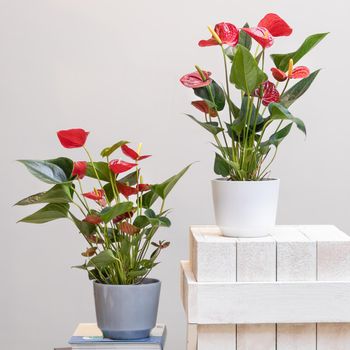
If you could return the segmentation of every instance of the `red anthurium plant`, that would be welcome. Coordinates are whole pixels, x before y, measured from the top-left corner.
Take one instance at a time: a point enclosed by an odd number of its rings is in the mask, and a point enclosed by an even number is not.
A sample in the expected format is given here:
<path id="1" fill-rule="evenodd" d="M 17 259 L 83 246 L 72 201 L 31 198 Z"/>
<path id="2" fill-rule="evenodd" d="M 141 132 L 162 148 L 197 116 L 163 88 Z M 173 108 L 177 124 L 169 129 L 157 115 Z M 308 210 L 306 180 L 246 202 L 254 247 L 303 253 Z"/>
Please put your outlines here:
<path id="1" fill-rule="evenodd" d="M 258 181 L 267 178 L 270 172 L 270 166 L 276 155 L 279 145 L 289 133 L 293 125 L 306 134 L 305 126 L 302 120 L 292 115 L 288 108 L 306 92 L 318 74 L 319 70 L 311 72 L 308 67 L 294 65 L 299 61 L 329 33 L 322 33 L 311 35 L 294 51 L 283 54 L 270 54 L 273 66 L 268 69 L 266 59 L 267 50 L 281 37 L 291 36 L 293 30 L 278 14 L 269 13 L 261 19 L 256 27 L 251 27 L 247 24 L 240 28 L 225 22 L 217 24 L 214 28 L 208 27 L 212 37 L 207 40 L 202 40 L 197 44 L 201 47 L 218 46 L 223 56 L 225 77 L 224 88 L 214 80 L 212 73 L 197 66 L 196 71 L 183 76 L 180 81 L 185 87 L 192 88 L 195 95 L 202 99 L 190 102 L 201 114 L 200 119 L 187 115 L 213 135 L 213 143 L 217 150 L 214 167 L 215 173 L 229 180 L 238 181 Z M 236 101 L 237 94 L 232 94 L 232 85 L 239 91 L 240 103 Z M 223 113 L 227 113 L 227 119 L 223 120 Z M 295 81 L 294 85 L 290 87 L 291 81 Z"/>
<path id="2" fill-rule="evenodd" d="M 169 242 L 154 240 L 155 233 L 162 227 L 169 227 L 171 223 L 168 217 L 169 211 L 165 209 L 165 201 L 171 190 L 188 169 L 188 166 L 162 183 L 156 184 L 144 183 L 140 163 L 151 155 L 141 155 L 141 143 L 136 151 L 128 146 L 128 141 L 120 141 L 101 151 L 102 161 L 94 161 L 85 145 L 89 133 L 82 129 L 72 129 L 56 132 L 60 142 L 64 148 L 83 148 L 87 156 L 87 160 L 74 161 L 64 157 L 46 160 L 20 160 L 36 178 L 53 186 L 47 191 L 35 194 L 21 200 L 15 205 L 46 204 L 43 208 L 19 221 L 22 222 L 39 224 L 66 217 L 72 222 L 85 240 L 86 248 L 82 255 L 85 259 L 84 263 L 76 267 L 87 271 L 89 278 L 104 284 L 139 284 L 158 263 L 157 259 L 162 250 L 169 246 Z M 128 162 L 118 158 L 114 160 L 114 153 L 120 150 L 121 155 L 133 160 Z M 96 181 L 95 187 L 91 187 L 91 181 Z M 90 178 L 89 182 L 85 183 L 85 178 Z"/>

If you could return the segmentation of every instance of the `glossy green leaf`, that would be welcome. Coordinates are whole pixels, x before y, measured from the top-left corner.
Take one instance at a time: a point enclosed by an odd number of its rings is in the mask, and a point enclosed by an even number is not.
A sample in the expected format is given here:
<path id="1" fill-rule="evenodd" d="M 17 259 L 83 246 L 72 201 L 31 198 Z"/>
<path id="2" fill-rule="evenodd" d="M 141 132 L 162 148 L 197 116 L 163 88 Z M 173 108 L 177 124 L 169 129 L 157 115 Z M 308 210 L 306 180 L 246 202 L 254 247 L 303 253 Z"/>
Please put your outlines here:
<path id="1" fill-rule="evenodd" d="M 217 153 L 215 154 L 214 169 L 215 174 L 225 177 L 229 176 L 230 172 L 230 167 L 222 156 Z"/>
<path id="2" fill-rule="evenodd" d="M 168 195 L 173 188 L 183 175 L 185 174 L 192 164 L 190 164 L 183 169 L 177 174 L 171 177 L 162 183 L 161 184 L 153 185 L 152 187 L 152 191 L 156 193 L 158 195 L 164 200 Z"/>
<path id="3" fill-rule="evenodd" d="M 307 77 L 303 79 L 298 82 L 284 93 L 281 97 L 280 103 L 285 107 L 287 108 L 291 105 L 308 90 L 308 89 L 320 71 L 321 70 L 316 70 Z"/>
<path id="4" fill-rule="evenodd" d="M 272 54 L 271 57 L 276 67 L 283 71 L 287 71 L 290 59 L 293 59 L 294 64 L 296 63 L 314 47 L 329 33 L 318 33 L 320 34 L 315 34 L 308 37 L 305 40 L 302 44 L 296 51 L 285 54 Z"/>
<path id="5" fill-rule="evenodd" d="M 103 189 L 105 193 L 106 198 L 111 202 L 114 198 L 114 194 L 111 183 L 108 183 L 103 186 Z"/>
<path id="6" fill-rule="evenodd" d="M 34 213 L 18 221 L 21 222 L 40 224 L 45 223 L 50 221 L 62 218 L 67 218 L 68 214 L 69 205 L 65 203 L 59 204 L 50 203 L 41 209 Z"/>
<path id="7" fill-rule="evenodd" d="M 133 225 L 141 229 L 142 228 L 146 227 L 149 223 L 149 220 L 147 216 L 143 215 L 140 215 L 136 217 L 133 223 Z"/>
<path id="8" fill-rule="evenodd" d="M 241 30 L 240 29 L 239 39 L 238 43 L 243 46 L 249 50 L 251 49 L 252 43 L 252 39 L 245 31 Z M 249 24 L 248 23 L 244 23 L 246 24 L 242 27 L 245 28 L 249 28 Z"/>
<path id="9" fill-rule="evenodd" d="M 171 226 L 171 222 L 167 217 L 163 216 L 161 217 L 159 217 L 160 225 L 165 227 L 169 227 Z"/>
<path id="10" fill-rule="evenodd" d="M 100 154 L 101 154 L 102 157 L 108 157 L 115 151 L 122 146 L 130 142 L 128 141 L 121 140 L 110 147 L 107 147 L 102 150 Z"/>
<path id="11" fill-rule="evenodd" d="M 291 123 L 289 124 L 278 131 L 272 134 L 267 141 L 261 143 L 260 146 L 263 148 L 267 147 L 271 145 L 278 147 L 279 145 L 283 140 L 289 133 L 293 124 L 294 123 Z"/>
<path id="12" fill-rule="evenodd" d="M 49 190 L 45 192 L 38 193 L 25 198 L 16 203 L 15 205 L 22 205 L 20 206 L 26 205 L 42 203 L 67 203 L 72 202 L 71 192 L 69 186 L 64 184 L 58 184 L 53 187 Z"/>
<path id="13" fill-rule="evenodd" d="M 35 160 L 19 160 L 19 162 L 25 165 L 29 172 L 40 180 L 46 183 L 51 184 L 57 184 L 64 183 L 68 181 L 68 179 L 64 171 L 57 165 L 47 161 Z"/>
<path id="14" fill-rule="evenodd" d="M 246 92 L 249 96 L 260 84 L 267 80 L 267 76 L 258 66 L 257 62 L 247 48 L 239 44 L 236 46 L 237 50 L 233 60 L 232 65 L 230 77 L 230 81 L 239 89 Z"/>
<path id="15" fill-rule="evenodd" d="M 119 181 L 117 182 L 128 183 L 129 186 L 134 186 L 137 182 L 137 177 L 138 173 L 137 171 L 133 171 L 122 178 L 117 180 Z"/>
<path id="16" fill-rule="evenodd" d="M 107 207 L 102 210 L 99 215 L 101 218 L 103 222 L 107 223 L 116 217 L 132 210 L 133 204 L 132 202 L 121 202 L 111 207 Z"/>
<path id="17" fill-rule="evenodd" d="M 110 180 L 110 174 L 109 167 L 107 162 L 96 162 L 95 161 L 92 166 L 92 163 L 88 161 L 87 166 L 86 176 L 96 179 L 97 179 L 97 177 L 94 170 L 93 165 L 94 165 L 95 168 L 98 176 L 101 181 L 109 182 Z"/>
<path id="18" fill-rule="evenodd" d="M 152 186 L 151 189 L 151 191 L 149 191 L 143 194 L 142 197 L 142 207 L 145 208 L 150 208 L 155 202 L 159 197 L 159 195 L 152 190 Z"/>
<path id="19" fill-rule="evenodd" d="M 300 131 L 301 130 L 306 136 L 306 129 L 304 124 L 302 120 L 293 116 L 285 107 L 278 103 L 270 103 L 268 107 L 270 114 L 270 118 L 276 120 L 289 120 L 296 124 L 296 125 Z"/>
<path id="20" fill-rule="evenodd" d="M 87 266 L 91 267 L 95 267 L 98 269 L 105 268 L 116 262 L 116 258 L 113 253 L 111 249 L 107 249 L 102 251 L 92 258 L 88 262 Z"/>
<path id="21" fill-rule="evenodd" d="M 134 269 L 129 271 L 128 274 L 128 276 L 132 278 L 144 276 L 148 271 L 148 269 L 144 268 L 146 269 L 134 270 Z"/>
<path id="22" fill-rule="evenodd" d="M 214 104 L 217 110 L 219 111 L 223 110 L 223 109 L 225 105 L 225 95 L 223 90 L 213 79 L 211 83 L 211 84 L 207 86 L 193 89 L 195 94 L 196 95 L 202 98 L 208 102 Z"/>
<path id="23" fill-rule="evenodd" d="M 46 161 L 53 164 L 54 164 L 60 167 L 64 172 L 68 180 L 69 178 L 70 180 L 73 169 L 73 162 L 71 159 L 64 157 L 58 157 L 60 158 L 50 159 Z"/>
<path id="24" fill-rule="evenodd" d="M 156 216 L 156 215 L 153 209 L 149 208 L 150 209 L 145 210 L 144 214 L 149 218 L 155 218 Z"/>
<path id="25" fill-rule="evenodd" d="M 202 122 L 197 119 L 191 115 L 187 114 L 186 115 L 201 126 L 208 131 L 214 135 L 215 135 L 222 131 L 223 129 L 217 126 L 218 124 L 215 122 Z"/>

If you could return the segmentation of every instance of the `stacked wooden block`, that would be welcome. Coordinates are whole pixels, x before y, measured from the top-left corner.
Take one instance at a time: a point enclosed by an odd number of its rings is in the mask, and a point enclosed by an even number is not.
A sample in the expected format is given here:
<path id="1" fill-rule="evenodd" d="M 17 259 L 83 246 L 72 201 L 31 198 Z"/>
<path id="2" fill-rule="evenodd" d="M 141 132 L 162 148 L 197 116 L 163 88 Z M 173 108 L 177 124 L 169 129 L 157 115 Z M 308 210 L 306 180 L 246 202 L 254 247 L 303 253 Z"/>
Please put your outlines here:
<path id="1" fill-rule="evenodd" d="M 190 261 L 181 261 L 181 292 L 188 323 L 187 350 L 350 350 L 350 237 L 333 226 L 277 226 L 268 237 L 243 239 L 222 237 L 216 226 L 191 226 L 190 231 Z"/>

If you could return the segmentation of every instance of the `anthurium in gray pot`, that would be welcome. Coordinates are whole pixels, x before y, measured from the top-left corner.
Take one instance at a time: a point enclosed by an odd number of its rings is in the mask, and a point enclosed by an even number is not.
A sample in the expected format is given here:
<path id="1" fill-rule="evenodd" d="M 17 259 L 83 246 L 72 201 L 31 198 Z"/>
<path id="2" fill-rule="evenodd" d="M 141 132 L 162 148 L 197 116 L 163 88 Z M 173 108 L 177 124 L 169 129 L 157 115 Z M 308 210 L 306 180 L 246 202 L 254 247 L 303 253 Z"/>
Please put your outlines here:
<path id="1" fill-rule="evenodd" d="M 21 206 L 36 204 L 46 204 L 43 208 L 30 215 L 23 218 L 20 222 L 40 224 L 62 218 L 68 218 L 86 241 L 86 250 L 80 254 L 85 258 L 84 263 L 75 267 L 86 271 L 93 284 L 97 322 L 105 337 L 116 339 L 134 339 L 147 337 L 156 323 L 161 282 L 147 276 L 157 264 L 159 255 L 170 243 L 164 240 L 154 240 L 158 228 L 170 226 L 169 211 L 165 209 L 165 200 L 175 185 L 188 169 L 188 166 L 162 183 L 156 184 L 145 183 L 141 174 L 140 162 L 151 156 L 141 154 L 141 143 L 136 150 L 128 146 L 128 141 L 120 141 L 100 151 L 104 161 L 94 161 L 85 145 L 89 133 L 82 129 L 60 130 L 57 134 L 63 148 L 81 148 L 86 151 L 87 161 L 76 161 L 63 157 L 46 160 L 20 160 L 35 177 L 52 186 L 47 191 L 35 194 L 23 199 L 16 204 Z M 131 160 L 110 159 L 114 152 L 120 151 Z M 88 182 L 89 190 L 83 190 L 85 177 L 94 179 Z M 91 187 L 91 181 L 96 181 L 96 187 Z"/>

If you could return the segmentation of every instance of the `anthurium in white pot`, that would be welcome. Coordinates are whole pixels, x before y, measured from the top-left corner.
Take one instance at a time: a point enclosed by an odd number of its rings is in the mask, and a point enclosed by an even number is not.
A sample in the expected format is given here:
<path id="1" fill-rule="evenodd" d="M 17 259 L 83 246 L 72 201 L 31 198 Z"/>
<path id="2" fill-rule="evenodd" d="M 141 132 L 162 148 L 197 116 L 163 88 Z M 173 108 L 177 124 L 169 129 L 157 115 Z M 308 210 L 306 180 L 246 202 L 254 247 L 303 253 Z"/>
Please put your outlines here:
<path id="1" fill-rule="evenodd" d="M 75 267 L 86 271 L 93 284 L 97 323 L 106 338 L 121 339 L 134 339 L 147 337 L 156 323 L 160 291 L 160 281 L 147 276 L 158 263 L 159 254 L 171 244 L 164 240 L 155 240 L 155 235 L 160 227 L 170 227 L 169 210 L 165 210 L 165 200 L 178 181 L 187 172 L 188 166 L 162 183 L 156 184 L 145 183 L 141 174 L 140 162 L 151 156 L 141 154 L 141 144 L 136 151 L 128 146 L 128 141 L 120 141 L 101 151 L 102 161 L 94 161 L 85 145 L 89 133 L 82 129 L 60 130 L 57 134 L 63 148 L 84 148 L 88 160 L 74 161 L 65 157 L 46 160 L 20 160 L 35 177 L 52 186 L 46 191 L 29 196 L 15 204 L 22 206 L 44 203 L 44 207 L 19 221 L 22 222 L 40 224 L 62 218 L 69 219 L 85 241 L 87 247 L 81 254 L 84 259 L 83 263 Z M 110 157 L 121 150 L 130 161 Z M 91 181 L 95 181 L 96 187 L 91 187 Z M 84 177 L 91 179 L 85 183 Z"/>
<path id="2" fill-rule="evenodd" d="M 294 124 L 306 136 L 305 125 L 301 119 L 293 116 L 288 108 L 307 91 L 319 72 L 319 69 L 312 72 L 306 66 L 294 66 L 298 61 L 325 37 L 329 33 L 321 33 L 308 36 L 297 50 L 284 54 L 270 54 L 273 64 L 267 75 L 266 52 L 273 44 L 276 37 L 289 36 L 292 32 L 292 28 L 276 14 L 269 13 L 254 28 L 246 24 L 240 29 L 230 23 L 218 23 L 214 29 L 208 27 L 212 37 L 207 40 L 202 40 L 198 43 L 200 47 L 214 46 L 219 48 L 224 64 L 225 81 L 223 88 L 211 77 L 212 73 L 195 65 L 196 71 L 185 75 L 180 80 L 183 85 L 193 90 L 200 100 L 192 101 L 192 105 L 205 115 L 200 119 L 187 115 L 193 120 L 209 132 L 213 138 L 213 144 L 216 149 L 214 171 L 222 177 L 211 181 L 216 221 L 224 235 L 238 237 L 253 237 L 267 235 L 275 224 L 279 189 L 279 180 L 270 177 L 270 167 L 276 156 L 279 145 L 290 132 Z M 223 113 L 227 113 L 227 120 L 223 120 Z M 252 44 L 252 38 L 256 43 L 256 48 Z M 293 81 L 297 82 L 291 87 Z M 233 94 L 233 86 L 236 90 Z M 237 103 L 238 98 L 242 101 Z"/>

